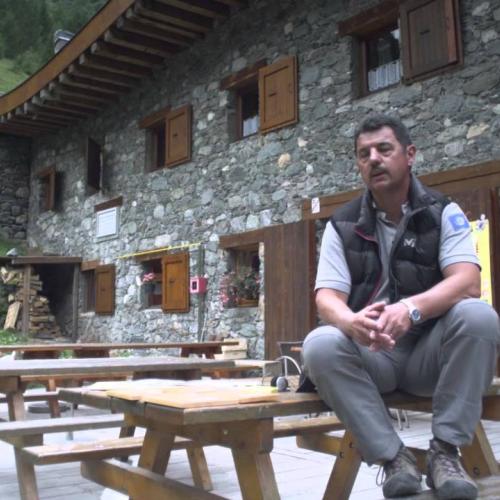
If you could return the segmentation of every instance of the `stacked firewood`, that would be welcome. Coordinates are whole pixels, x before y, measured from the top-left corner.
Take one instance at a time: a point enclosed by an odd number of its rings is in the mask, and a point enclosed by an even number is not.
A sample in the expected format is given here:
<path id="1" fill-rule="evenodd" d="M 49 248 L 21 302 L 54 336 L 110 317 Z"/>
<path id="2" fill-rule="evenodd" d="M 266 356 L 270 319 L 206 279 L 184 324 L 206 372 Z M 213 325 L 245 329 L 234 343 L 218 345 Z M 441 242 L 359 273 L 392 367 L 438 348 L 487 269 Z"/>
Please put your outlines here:
<path id="1" fill-rule="evenodd" d="M 55 318 L 50 309 L 49 299 L 42 293 L 43 285 L 39 275 L 32 273 L 30 277 L 29 290 L 29 333 L 37 337 L 50 338 L 59 336 L 61 332 Z M 3 283 L 7 285 L 12 285 L 16 287 L 14 291 L 9 294 L 9 310 L 13 309 L 10 318 L 8 312 L 5 328 L 10 327 L 18 330 L 22 329 L 22 311 L 24 292 L 24 271 L 21 269 L 11 269 L 3 267 L 0 270 L 0 277 Z"/>

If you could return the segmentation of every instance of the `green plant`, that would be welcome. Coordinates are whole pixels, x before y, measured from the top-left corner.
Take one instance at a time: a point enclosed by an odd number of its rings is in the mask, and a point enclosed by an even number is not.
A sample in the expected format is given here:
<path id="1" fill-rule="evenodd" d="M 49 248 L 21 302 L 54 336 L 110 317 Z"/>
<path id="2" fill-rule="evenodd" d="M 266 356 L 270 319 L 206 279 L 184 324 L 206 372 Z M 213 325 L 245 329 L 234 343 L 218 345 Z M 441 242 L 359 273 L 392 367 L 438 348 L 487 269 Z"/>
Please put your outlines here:
<path id="1" fill-rule="evenodd" d="M 21 333 L 10 330 L 0 330 L 0 344 L 5 345 L 9 345 L 26 343 L 26 339 Z"/>

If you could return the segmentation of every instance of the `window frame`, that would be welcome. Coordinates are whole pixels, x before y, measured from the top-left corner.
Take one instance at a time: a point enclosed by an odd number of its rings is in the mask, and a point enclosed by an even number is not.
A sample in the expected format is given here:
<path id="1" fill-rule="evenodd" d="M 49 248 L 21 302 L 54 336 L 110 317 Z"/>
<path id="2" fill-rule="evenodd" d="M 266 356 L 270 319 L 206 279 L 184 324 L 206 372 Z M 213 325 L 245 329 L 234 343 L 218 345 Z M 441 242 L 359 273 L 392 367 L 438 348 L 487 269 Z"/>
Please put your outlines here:
<path id="1" fill-rule="evenodd" d="M 386 0 L 371 8 L 366 9 L 355 15 L 338 23 L 338 33 L 340 37 L 349 36 L 353 38 L 353 89 L 356 98 L 361 98 L 392 87 L 399 84 L 410 84 L 463 66 L 463 54 L 460 29 L 460 23 L 458 5 L 458 0 L 438 0 L 443 2 L 445 14 L 453 19 L 453 27 L 449 28 L 454 35 L 454 45 L 448 50 L 456 52 L 456 57 L 454 62 L 420 73 L 413 72 L 408 64 L 411 58 L 409 41 L 412 35 L 408 20 L 408 14 L 409 10 L 425 4 L 429 4 L 437 0 L 409 0 L 402 2 L 395 0 Z M 400 31 L 400 62 L 401 78 L 399 82 L 372 91 L 368 91 L 368 69 L 366 53 L 366 40 L 387 29 L 398 24 Z"/>

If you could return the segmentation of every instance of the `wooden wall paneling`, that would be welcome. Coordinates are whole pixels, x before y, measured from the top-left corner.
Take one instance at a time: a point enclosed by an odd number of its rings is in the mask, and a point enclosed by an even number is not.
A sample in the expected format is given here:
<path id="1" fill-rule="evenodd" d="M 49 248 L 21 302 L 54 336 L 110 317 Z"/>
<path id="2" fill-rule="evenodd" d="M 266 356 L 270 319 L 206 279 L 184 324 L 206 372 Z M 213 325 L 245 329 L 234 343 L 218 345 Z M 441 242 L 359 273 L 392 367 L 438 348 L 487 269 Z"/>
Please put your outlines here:
<path id="1" fill-rule="evenodd" d="M 315 238 L 315 225 L 313 221 L 300 221 L 300 222 L 269 227 L 264 241 L 265 247 L 265 358 L 272 359 L 279 355 L 277 341 L 285 341 L 303 340 L 309 331 L 315 326 L 316 318 L 312 286 L 314 279 L 316 259 Z"/>

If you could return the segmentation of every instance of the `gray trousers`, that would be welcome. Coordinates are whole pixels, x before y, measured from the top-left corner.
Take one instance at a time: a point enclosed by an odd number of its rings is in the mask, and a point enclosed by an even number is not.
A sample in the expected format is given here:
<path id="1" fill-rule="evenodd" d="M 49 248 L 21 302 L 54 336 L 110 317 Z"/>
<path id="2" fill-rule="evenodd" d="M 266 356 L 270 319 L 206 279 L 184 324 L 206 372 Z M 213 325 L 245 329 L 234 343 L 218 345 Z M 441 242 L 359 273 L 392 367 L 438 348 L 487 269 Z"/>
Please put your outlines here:
<path id="1" fill-rule="evenodd" d="M 398 340 L 393 351 L 372 352 L 356 343 L 333 326 L 322 326 L 311 332 L 303 343 L 304 371 L 315 385 L 320 396 L 354 434 L 359 449 L 365 461 L 373 463 L 379 460 L 390 460 L 395 457 L 402 443 L 396 432 L 380 395 L 399 389 L 414 395 L 433 397 L 432 431 L 434 436 L 457 446 L 471 443 L 482 409 L 482 396 L 489 386 L 494 375 L 500 332 L 499 319 L 492 307 L 477 299 L 466 299 L 455 305 L 428 330 L 420 333 L 410 331 Z"/>

